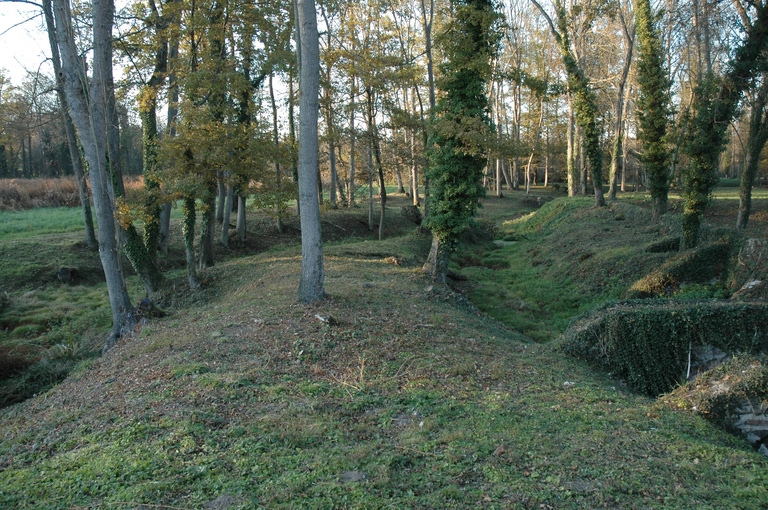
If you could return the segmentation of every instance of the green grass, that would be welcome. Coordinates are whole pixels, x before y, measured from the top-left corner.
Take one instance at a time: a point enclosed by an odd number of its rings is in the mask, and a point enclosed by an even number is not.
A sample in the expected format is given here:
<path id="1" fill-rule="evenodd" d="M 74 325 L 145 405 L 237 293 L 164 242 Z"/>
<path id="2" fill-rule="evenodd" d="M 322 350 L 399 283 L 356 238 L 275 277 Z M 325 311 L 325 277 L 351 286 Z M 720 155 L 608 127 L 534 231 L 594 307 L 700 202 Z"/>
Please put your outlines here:
<path id="1" fill-rule="evenodd" d="M 39 208 L 20 211 L 0 211 L 0 242 L 16 239 L 23 239 L 41 235 L 83 231 L 83 217 L 81 208 L 57 207 L 59 208 Z"/>
<path id="2" fill-rule="evenodd" d="M 169 274 L 177 293 L 166 317 L 153 320 L 102 358 L 75 362 L 71 376 L 44 394 L 0 412 L 0 508 L 38 509 L 171 507 L 193 509 L 226 501 L 231 509 L 260 508 L 756 508 L 768 505 L 768 463 L 742 440 L 715 427 L 696 415 L 674 411 L 624 389 L 617 381 L 561 354 L 553 344 L 537 344 L 481 311 L 485 301 L 523 299 L 533 313 L 505 311 L 505 321 L 520 320 L 538 340 L 550 339 L 583 305 L 600 300 L 598 288 L 614 296 L 632 276 L 619 266 L 592 276 L 593 267 L 617 259 L 636 267 L 633 251 L 606 240 L 624 234 L 635 242 L 662 234 L 623 227 L 643 221 L 628 208 L 603 211 L 554 204 L 541 223 L 503 222 L 531 211 L 513 197 L 488 200 L 474 243 L 458 255 L 484 265 L 461 267 L 478 294 L 473 303 L 449 288 L 430 285 L 419 272 L 430 238 L 407 229 L 380 242 L 355 238 L 353 242 L 333 241 L 326 249 L 326 289 L 330 299 L 310 307 L 294 303 L 300 268 L 299 247 L 291 245 L 225 260 L 205 272 L 208 284 L 195 293 L 185 292 L 183 271 Z M 77 299 L 44 285 L 25 289 L 32 297 L 24 314 L 42 313 L 33 303 L 63 303 Z M 490 234 L 518 241 L 492 249 Z M 607 237 L 575 243 L 585 229 Z M 93 306 L 99 287 L 81 298 Z"/>

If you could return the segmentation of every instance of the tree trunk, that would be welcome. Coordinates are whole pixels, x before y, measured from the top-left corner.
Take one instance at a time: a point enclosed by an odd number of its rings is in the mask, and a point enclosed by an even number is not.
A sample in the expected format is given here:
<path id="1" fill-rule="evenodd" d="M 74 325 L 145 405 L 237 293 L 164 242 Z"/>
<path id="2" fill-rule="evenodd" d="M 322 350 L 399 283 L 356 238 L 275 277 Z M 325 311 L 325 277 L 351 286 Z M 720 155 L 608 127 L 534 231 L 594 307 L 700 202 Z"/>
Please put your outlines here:
<path id="1" fill-rule="evenodd" d="M 567 152 L 566 157 L 567 171 L 568 197 L 575 197 L 578 192 L 577 184 L 578 182 L 578 175 L 575 163 L 575 148 L 576 146 L 574 132 L 574 115 L 572 94 L 568 93 L 568 109 L 567 132 Z"/>
<path id="2" fill-rule="evenodd" d="M 450 255 L 450 251 L 445 249 L 444 244 L 434 235 L 429 255 L 422 269 L 425 274 L 435 283 L 443 284 L 446 283 L 446 277 Z"/>
<path id="3" fill-rule="evenodd" d="M 106 351 L 112 346 L 117 338 L 130 333 L 138 320 L 129 298 L 120 263 L 119 248 L 115 223 L 115 200 L 114 193 L 107 171 L 107 101 L 108 89 L 112 84 L 112 25 L 114 6 L 110 0 L 96 0 L 92 1 L 94 55 L 93 60 L 93 78 L 89 88 L 84 81 L 86 70 L 75 46 L 70 7 L 66 0 L 54 0 L 57 39 L 62 59 L 62 79 L 73 122 L 77 129 L 88 162 L 98 225 L 99 252 L 106 280 L 113 322 L 112 332 L 104 347 Z"/>
<path id="4" fill-rule="evenodd" d="M 226 199 L 227 191 L 227 187 L 225 181 L 224 176 L 222 172 L 218 172 L 217 187 L 217 193 L 216 212 L 215 221 L 220 224 L 224 221 L 224 211 Z"/>
<path id="5" fill-rule="evenodd" d="M 355 206 L 354 193 L 355 195 L 355 169 L 356 158 L 355 145 L 356 138 L 355 127 L 355 96 L 357 92 L 356 89 L 355 77 L 351 75 L 350 100 L 350 117 L 349 121 L 350 129 L 350 157 L 348 181 L 348 186 L 347 190 L 348 196 L 347 201 L 350 208 Z"/>
<path id="6" fill-rule="evenodd" d="M 246 200 L 244 196 L 239 195 L 237 198 L 238 202 L 237 219 L 237 227 L 238 239 L 241 246 L 244 246 L 246 241 Z"/>
<path id="7" fill-rule="evenodd" d="M 205 203 L 201 219 L 200 251 L 199 264 L 200 269 L 205 269 L 214 265 L 213 247 L 215 234 L 216 216 L 216 202 L 218 187 L 217 179 L 209 182 L 205 194 Z"/>
<path id="8" fill-rule="evenodd" d="M 608 200 L 612 202 L 616 200 L 618 177 L 619 156 L 622 154 L 623 120 L 625 97 L 625 89 L 631 65 L 634 46 L 634 39 L 635 31 L 634 26 L 631 34 L 626 24 L 621 9 L 620 5 L 618 11 L 623 30 L 625 43 L 627 47 L 624 65 L 617 89 L 617 97 L 615 109 L 614 138 L 612 142 L 611 160 L 609 174 L 609 187 Z"/>
<path id="9" fill-rule="evenodd" d="M 223 214 L 223 220 L 221 229 L 220 240 L 221 245 L 225 247 L 229 247 L 229 227 L 234 198 L 234 185 L 230 183 L 227 187 L 227 191 L 225 199 L 225 204 Z"/>
<path id="10" fill-rule="evenodd" d="M 768 73 L 763 73 L 762 83 L 756 94 L 752 107 L 748 139 L 745 169 L 740 180 L 739 206 L 736 224 L 736 228 L 743 229 L 747 228 L 751 210 L 751 193 L 754 180 L 758 170 L 760 157 L 763 148 L 768 140 L 768 110 L 765 105 L 768 100 Z"/>
<path id="11" fill-rule="evenodd" d="M 178 38 L 174 38 L 172 42 L 169 46 L 168 65 L 169 70 L 168 81 L 169 82 L 168 91 L 167 124 L 166 131 L 168 136 L 172 138 L 176 136 L 176 129 L 175 125 L 178 113 L 178 104 L 179 100 L 178 83 L 175 71 L 175 66 L 178 56 L 179 42 Z M 171 203 L 164 203 L 160 217 L 160 250 L 167 255 L 170 236 Z"/>
<path id="12" fill-rule="evenodd" d="M 284 230 L 283 223 L 283 209 L 281 193 L 281 178 L 282 178 L 279 161 L 275 160 L 275 174 L 276 202 L 275 207 L 276 217 L 275 222 L 278 233 L 283 234 Z M 268 86 L 269 90 L 273 121 L 273 142 L 276 150 L 278 149 L 280 140 L 279 139 L 278 112 L 275 96 L 273 82 L 273 75 L 271 72 L 268 78 Z"/>
<path id="13" fill-rule="evenodd" d="M 195 237 L 196 209 L 196 202 L 194 197 L 187 196 L 182 199 L 183 229 L 183 233 L 185 248 L 188 282 L 191 290 L 196 290 L 199 286 L 196 273 L 196 265 L 194 241 Z"/>
<path id="14" fill-rule="evenodd" d="M 318 100 L 320 67 L 319 62 L 319 47 L 316 11 L 314 0 L 297 0 L 298 8 L 297 22 L 299 27 L 301 52 L 300 57 L 300 108 L 299 159 L 299 201 L 301 206 L 302 267 L 298 293 L 298 301 L 306 303 L 314 303 L 324 298 L 324 269 L 319 204 L 317 192 L 318 148 Z"/>
<path id="15" fill-rule="evenodd" d="M 85 241 L 88 247 L 93 250 L 98 249 L 89 196 L 81 157 L 74 126 L 70 115 L 63 84 L 63 77 L 61 69 L 61 62 L 58 45 L 56 38 L 56 31 L 51 0 L 43 0 L 43 8 L 52 56 L 55 77 L 57 86 L 56 90 L 67 137 L 67 142 L 71 161 L 78 184 L 78 189 L 84 221 L 85 233 Z"/>

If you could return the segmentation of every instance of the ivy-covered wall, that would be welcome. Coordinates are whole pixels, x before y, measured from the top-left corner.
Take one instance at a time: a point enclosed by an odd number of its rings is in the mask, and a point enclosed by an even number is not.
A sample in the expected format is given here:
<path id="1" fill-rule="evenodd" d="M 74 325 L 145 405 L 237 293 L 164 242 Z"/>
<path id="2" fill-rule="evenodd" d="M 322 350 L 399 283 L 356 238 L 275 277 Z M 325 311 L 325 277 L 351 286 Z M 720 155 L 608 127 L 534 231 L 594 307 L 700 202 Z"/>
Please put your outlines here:
<path id="1" fill-rule="evenodd" d="M 753 353 L 768 352 L 768 302 L 744 302 L 725 300 L 685 301 L 655 299 L 626 301 L 600 307 L 579 318 L 563 335 L 562 347 L 565 352 L 594 364 L 626 382 L 631 389 L 652 396 L 656 396 L 669 391 L 685 380 L 693 346 L 712 345 L 728 353 Z"/>

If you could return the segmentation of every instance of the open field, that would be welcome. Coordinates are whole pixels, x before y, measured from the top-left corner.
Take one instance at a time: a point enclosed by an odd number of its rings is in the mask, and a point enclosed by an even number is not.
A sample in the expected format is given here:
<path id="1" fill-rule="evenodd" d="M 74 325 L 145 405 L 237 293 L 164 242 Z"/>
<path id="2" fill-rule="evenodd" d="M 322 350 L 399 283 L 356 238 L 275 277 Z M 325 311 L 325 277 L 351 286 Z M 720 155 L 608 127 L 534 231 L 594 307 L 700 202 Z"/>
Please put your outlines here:
<path id="1" fill-rule="evenodd" d="M 0 410 L 0 508 L 469 508 L 760 508 L 768 505 L 768 462 L 744 442 L 693 414 L 674 411 L 652 399 L 633 394 L 618 381 L 562 355 L 555 340 L 574 316 L 597 303 L 616 298 L 671 254 L 638 255 L 641 245 L 667 235 L 666 228 L 649 228 L 640 196 L 632 195 L 604 210 L 593 209 L 589 198 L 557 203 L 549 219 L 535 213 L 539 205 L 512 191 L 503 199 L 488 198 L 451 269 L 466 277 L 450 287 L 432 286 L 419 272 L 431 240 L 398 212 L 406 197 L 392 196 L 385 241 L 368 231 L 366 208 L 324 212 L 327 301 L 312 308 L 295 304 L 300 256 L 295 219 L 280 237 L 260 215 L 250 216 L 248 245 L 216 252 L 219 263 L 202 274 L 207 284 L 197 292 L 186 291 L 178 232 L 166 264 L 166 317 L 152 320 L 104 357 L 93 357 L 109 326 L 104 287 L 95 276 L 71 287 L 55 280 L 58 266 L 75 266 L 85 275 L 98 274 L 98 255 L 79 246 L 79 232 L 0 235 L 1 284 L 8 297 L 0 313 L 3 344 L 28 347 L 50 363 L 69 361 L 70 376 L 39 396 Z M 759 214 L 749 235 L 766 231 Z M 713 211 L 726 217 L 726 206 L 715 201 Z M 134 297 L 141 296 L 138 283 L 128 279 Z M 534 193 L 547 201 L 551 192 L 537 189 Z"/>

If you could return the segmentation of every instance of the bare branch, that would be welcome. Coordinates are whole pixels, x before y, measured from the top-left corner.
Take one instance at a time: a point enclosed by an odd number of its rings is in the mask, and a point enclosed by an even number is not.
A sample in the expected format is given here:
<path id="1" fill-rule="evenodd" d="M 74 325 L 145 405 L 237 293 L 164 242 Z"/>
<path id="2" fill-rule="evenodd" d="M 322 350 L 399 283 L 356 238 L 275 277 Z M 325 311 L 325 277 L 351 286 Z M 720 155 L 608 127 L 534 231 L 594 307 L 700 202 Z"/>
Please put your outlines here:
<path id="1" fill-rule="evenodd" d="M 561 39 L 561 34 L 557 31 L 553 22 L 549 15 L 539 3 L 535 0 L 530 0 L 538 9 L 545 18 L 549 25 L 551 32 L 555 38 L 558 42 L 558 44 Z"/>
<path id="2" fill-rule="evenodd" d="M 0 3 L 22 3 L 31 5 L 36 7 L 42 9 L 42 5 L 38 3 L 28 0 L 0 0 Z"/>

